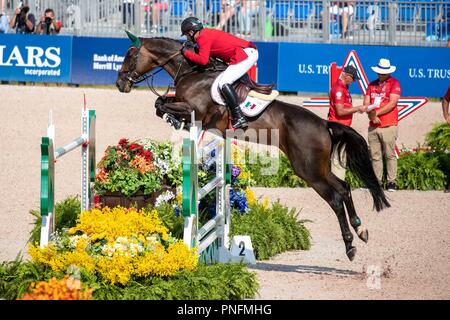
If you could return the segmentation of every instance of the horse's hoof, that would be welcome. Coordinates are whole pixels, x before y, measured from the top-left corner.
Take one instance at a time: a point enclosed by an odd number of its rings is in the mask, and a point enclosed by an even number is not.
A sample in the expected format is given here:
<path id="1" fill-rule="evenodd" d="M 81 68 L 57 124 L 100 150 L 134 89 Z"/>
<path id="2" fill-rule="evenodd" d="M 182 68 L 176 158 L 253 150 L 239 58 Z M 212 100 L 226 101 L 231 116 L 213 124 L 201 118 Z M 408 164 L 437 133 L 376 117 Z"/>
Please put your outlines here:
<path id="1" fill-rule="evenodd" d="M 178 128 L 175 126 L 173 127 L 176 132 L 180 132 L 183 131 L 185 124 L 184 122 L 181 122 L 179 128 Z"/>
<path id="2" fill-rule="evenodd" d="M 356 247 L 351 247 L 346 253 L 350 261 L 353 261 L 357 251 Z"/>
<path id="3" fill-rule="evenodd" d="M 168 113 L 164 113 L 162 117 L 162 119 L 166 122 L 168 122 Z"/>
<path id="4" fill-rule="evenodd" d="M 360 227 L 357 228 L 357 234 L 360 239 L 366 243 L 368 243 L 369 236 L 368 234 L 368 230 L 365 228 L 360 226 Z"/>

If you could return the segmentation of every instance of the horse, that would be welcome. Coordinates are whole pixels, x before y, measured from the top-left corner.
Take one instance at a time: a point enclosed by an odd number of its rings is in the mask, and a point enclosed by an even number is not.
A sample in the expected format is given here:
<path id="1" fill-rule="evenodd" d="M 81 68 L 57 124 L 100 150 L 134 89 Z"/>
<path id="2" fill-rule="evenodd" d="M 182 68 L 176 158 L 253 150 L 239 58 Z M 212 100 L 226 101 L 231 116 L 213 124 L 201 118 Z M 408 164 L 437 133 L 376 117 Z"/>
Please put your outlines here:
<path id="1" fill-rule="evenodd" d="M 330 160 L 333 150 L 340 153 L 344 148 L 347 158 L 347 166 L 362 182 L 369 191 L 373 200 L 373 205 L 377 212 L 390 206 L 385 194 L 374 173 L 367 144 L 364 138 L 352 128 L 339 123 L 326 121 L 303 107 L 274 99 L 267 107 L 262 114 L 248 119 L 249 125 L 237 139 L 244 139 L 246 130 L 262 130 L 278 132 L 279 149 L 286 154 L 295 173 L 319 194 L 329 205 L 337 216 L 348 260 L 353 261 L 356 254 L 356 248 L 353 244 L 353 235 L 350 229 L 346 214 L 354 231 L 361 240 L 367 243 L 369 235 L 367 228 L 363 227 L 355 209 L 349 184 L 335 176 L 331 171 Z M 148 73 L 159 67 L 164 68 L 174 81 L 176 91 L 175 98 L 171 101 L 157 99 L 155 106 L 160 117 L 169 114 L 181 119 L 189 119 L 191 112 L 195 110 L 195 120 L 200 121 L 205 129 L 214 128 L 225 137 L 229 122 L 229 116 L 226 107 L 213 101 L 210 93 L 213 82 L 223 69 L 218 67 L 216 62 L 211 60 L 206 67 L 195 66 L 179 53 L 184 43 L 174 39 L 160 37 L 150 38 L 139 38 L 127 32 L 132 43 L 127 51 L 121 68 L 118 72 L 116 85 L 120 92 L 130 92 L 134 84 L 149 77 Z M 261 139 L 258 134 L 258 143 L 271 144 L 271 135 Z M 251 87 L 259 88 L 248 81 L 247 92 Z"/>

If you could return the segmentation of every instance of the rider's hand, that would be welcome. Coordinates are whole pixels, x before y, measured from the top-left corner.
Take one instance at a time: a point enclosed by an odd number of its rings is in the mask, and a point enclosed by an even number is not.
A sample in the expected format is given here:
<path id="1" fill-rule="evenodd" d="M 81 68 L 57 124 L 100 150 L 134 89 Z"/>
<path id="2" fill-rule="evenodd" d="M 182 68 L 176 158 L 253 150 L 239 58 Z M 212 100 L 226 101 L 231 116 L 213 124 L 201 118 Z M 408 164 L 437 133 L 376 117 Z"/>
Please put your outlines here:
<path id="1" fill-rule="evenodd" d="M 190 41 L 186 41 L 183 45 L 180 51 L 182 52 L 180 53 L 184 55 L 185 51 L 189 49 L 195 49 L 196 45 Z"/>
<path id="2" fill-rule="evenodd" d="M 184 43 L 182 47 L 180 50 L 181 53 L 184 57 L 184 54 L 187 49 L 186 45 Z"/>

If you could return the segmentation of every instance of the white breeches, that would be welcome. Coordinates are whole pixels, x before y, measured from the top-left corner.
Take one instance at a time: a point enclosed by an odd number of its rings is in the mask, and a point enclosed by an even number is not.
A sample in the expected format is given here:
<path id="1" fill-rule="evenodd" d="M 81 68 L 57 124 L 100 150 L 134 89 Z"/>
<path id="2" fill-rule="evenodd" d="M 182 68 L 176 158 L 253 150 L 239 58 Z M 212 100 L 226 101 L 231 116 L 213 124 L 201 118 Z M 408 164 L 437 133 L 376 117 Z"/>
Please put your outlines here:
<path id="1" fill-rule="evenodd" d="M 219 89 L 223 89 L 222 88 L 224 84 L 231 84 L 241 77 L 255 64 L 258 59 L 259 55 L 257 50 L 253 48 L 245 48 L 244 50 L 248 57 L 244 60 L 236 64 L 230 65 L 227 68 L 224 72 L 219 82 Z"/>

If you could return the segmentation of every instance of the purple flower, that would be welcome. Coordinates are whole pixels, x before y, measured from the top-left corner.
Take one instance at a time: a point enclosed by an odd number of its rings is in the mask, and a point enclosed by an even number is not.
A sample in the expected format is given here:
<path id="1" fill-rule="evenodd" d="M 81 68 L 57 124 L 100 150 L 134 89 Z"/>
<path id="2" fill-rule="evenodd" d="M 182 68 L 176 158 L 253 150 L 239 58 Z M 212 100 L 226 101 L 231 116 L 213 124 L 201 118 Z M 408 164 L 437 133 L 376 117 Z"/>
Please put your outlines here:
<path id="1" fill-rule="evenodd" d="M 231 170 L 232 179 L 233 178 L 234 178 L 238 177 L 241 172 L 241 168 L 237 166 L 233 166 Z"/>

